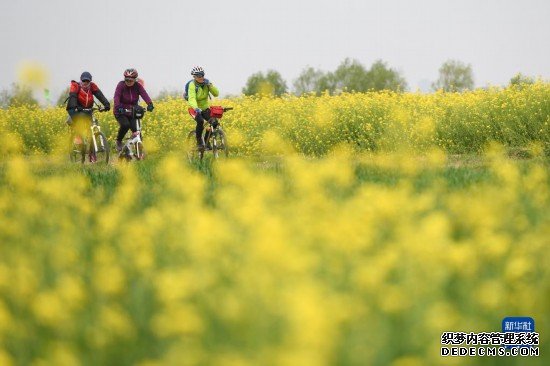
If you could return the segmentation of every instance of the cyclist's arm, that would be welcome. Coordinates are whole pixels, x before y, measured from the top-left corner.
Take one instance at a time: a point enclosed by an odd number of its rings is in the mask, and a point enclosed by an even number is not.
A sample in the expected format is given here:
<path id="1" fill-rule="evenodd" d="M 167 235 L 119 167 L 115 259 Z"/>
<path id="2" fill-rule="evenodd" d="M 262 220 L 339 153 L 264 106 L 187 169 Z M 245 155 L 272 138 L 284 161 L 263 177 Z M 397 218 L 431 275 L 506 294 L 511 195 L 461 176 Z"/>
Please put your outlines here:
<path id="1" fill-rule="evenodd" d="M 219 92 L 218 88 L 211 83 L 210 83 L 208 87 L 209 88 L 209 92 L 215 97 L 217 97 L 219 96 Z"/>
<path id="2" fill-rule="evenodd" d="M 198 107 L 198 103 L 196 97 L 196 88 L 193 80 L 189 85 L 188 90 L 188 102 L 190 106 L 194 109 L 197 109 Z"/>
<path id="3" fill-rule="evenodd" d="M 103 106 L 110 106 L 110 103 L 96 84 L 94 84 L 95 88 L 92 89 L 93 95 L 99 99 Z"/>
<path id="4" fill-rule="evenodd" d="M 138 91 L 140 96 L 142 97 L 145 102 L 145 103 L 149 105 L 152 101 L 148 94 L 144 88 L 141 84 L 137 83 L 138 87 Z"/>
<path id="5" fill-rule="evenodd" d="M 116 114 L 119 108 L 120 106 L 121 108 L 121 97 L 124 81 L 122 81 L 117 84 L 117 85 L 114 96 L 114 108 L 113 112 Z"/>

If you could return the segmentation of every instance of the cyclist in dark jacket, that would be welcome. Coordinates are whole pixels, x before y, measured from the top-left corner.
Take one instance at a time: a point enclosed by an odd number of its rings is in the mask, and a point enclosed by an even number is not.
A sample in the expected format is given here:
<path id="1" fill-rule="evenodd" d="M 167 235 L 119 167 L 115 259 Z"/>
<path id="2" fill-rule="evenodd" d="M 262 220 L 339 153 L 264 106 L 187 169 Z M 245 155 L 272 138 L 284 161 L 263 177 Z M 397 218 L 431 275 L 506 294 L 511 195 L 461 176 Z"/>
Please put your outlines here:
<path id="1" fill-rule="evenodd" d="M 79 83 L 73 80 L 71 82 L 68 101 L 66 109 L 71 116 L 82 111 L 82 109 L 93 107 L 94 99 L 94 95 L 100 101 L 106 110 L 110 110 L 110 104 L 96 84 L 92 80 L 92 75 L 88 72 L 82 72 Z"/>
<path id="2" fill-rule="evenodd" d="M 132 132 L 136 132 L 137 128 L 137 123 L 131 112 L 125 110 L 132 110 L 133 107 L 138 105 L 140 96 L 147 104 L 147 109 L 150 113 L 154 108 L 152 101 L 142 84 L 136 81 L 138 74 L 137 70 L 131 68 L 124 71 L 124 80 L 119 82 L 117 85 L 114 96 L 114 115 L 120 126 L 117 137 L 116 144 L 117 150 L 120 152 L 123 146 L 122 140 L 130 128 Z"/>
<path id="3" fill-rule="evenodd" d="M 104 110 L 108 111 L 111 105 L 99 88 L 92 80 L 92 75 L 86 71 L 81 74 L 80 83 L 72 80 L 70 85 L 69 96 L 66 108 L 70 117 L 69 122 L 78 133 L 80 135 L 87 131 L 92 119 L 91 112 L 84 111 L 82 110 L 92 108 L 94 104 L 94 96 L 102 103 Z M 90 148 L 90 162 L 95 162 L 96 158 L 91 145 Z M 78 123 L 78 127 L 74 125 Z"/>

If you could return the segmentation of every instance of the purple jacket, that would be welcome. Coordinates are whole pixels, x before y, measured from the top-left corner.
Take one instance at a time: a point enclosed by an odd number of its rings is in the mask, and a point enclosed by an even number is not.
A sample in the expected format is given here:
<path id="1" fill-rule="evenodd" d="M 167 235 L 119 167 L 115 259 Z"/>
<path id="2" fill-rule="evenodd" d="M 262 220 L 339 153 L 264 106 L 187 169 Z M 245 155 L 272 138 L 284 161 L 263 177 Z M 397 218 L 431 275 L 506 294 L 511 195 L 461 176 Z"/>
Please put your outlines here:
<path id="1" fill-rule="evenodd" d="M 113 111 L 115 115 L 119 115 L 118 110 L 120 108 L 130 109 L 134 106 L 138 104 L 139 99 L 140 95 L 147 104 L 151 103 L 152 101 L 142 85 L 136 81 L 133 86 L 129 87 L 126 85 L 124 81 L 120 81 L 117 85 L 114 96 L 114 107 Z"/>

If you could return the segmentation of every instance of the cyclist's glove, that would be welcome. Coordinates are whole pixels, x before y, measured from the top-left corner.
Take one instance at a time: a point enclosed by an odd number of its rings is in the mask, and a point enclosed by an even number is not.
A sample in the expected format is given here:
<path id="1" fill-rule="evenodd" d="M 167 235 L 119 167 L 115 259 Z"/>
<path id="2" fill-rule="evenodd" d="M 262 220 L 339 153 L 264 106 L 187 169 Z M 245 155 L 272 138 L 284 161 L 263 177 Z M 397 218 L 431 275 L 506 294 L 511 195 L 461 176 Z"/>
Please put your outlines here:
<path id="1" fill-rule="evenodd" d="M 80 106 L 76 106 L 78 107 L 75 107 L 75 111 L 80 112 L 84 111 L 82 110 L 84 109 Z"/>
<path id="2" fill-rule="evenodd" d="M 208 79 L 204 79 L 203 85 L 209 86 L 210 85 L 210 81 Z"/>
<path id="3" fill-rule="evenodd" d="M 202 110 L 200 108 L 196 108 L 195 111 L 196 114 L 201 114 Z"/>
<path id="4" fill-rule="evenodd" d="M 148 112 L 152 112 L 154 108 L 154 107 L 153 103 L 149 103 L 147 106 L 147 110 Z"/>
<path id="5" fill-rule="evenodd" d="M 105 111 L 109 111 L 110 109 L 110 104 L 106 104 L 105 106 L 104 104 L 103 110 Z"/>

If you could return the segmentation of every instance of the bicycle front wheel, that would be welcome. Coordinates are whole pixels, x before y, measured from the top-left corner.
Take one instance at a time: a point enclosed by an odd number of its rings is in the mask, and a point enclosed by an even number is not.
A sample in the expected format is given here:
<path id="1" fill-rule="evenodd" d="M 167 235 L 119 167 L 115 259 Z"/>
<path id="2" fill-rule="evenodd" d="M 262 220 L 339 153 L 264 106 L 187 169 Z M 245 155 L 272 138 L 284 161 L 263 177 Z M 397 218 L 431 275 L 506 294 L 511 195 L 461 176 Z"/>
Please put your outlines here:
<path id="1" fill-rule="evenodd" d="M 135 145 L 135 156 L 137 160 L 143 160 L 145 156 L 143 145 L 144 144 L 140 141 L 138 141 Z"/>
<path id="2" fill-rule="evenodd" d="M 70 143 L 71 145 L 69 155 L 71 162 L 76 163 L 84 163 L 86 155 L 86 146 L 83 141 L 80 137 L 75 135 L 70 135 Z"/>
<path id="3" fill-rule="evenodd" d="M 225 157 L 228 157 L 229 152 L 225 134 L 222 129 L 215 132 L 215 133 L 212 137 L 212 148 L 214 157 L 217 158 L 221 155 Z"/>
<path id="4" fill-rule="evenodd" d="M 105 164 L 108 164 L 110 159 L 110 145 L 105 136 L 102 132 L 98 132 L 94 135 L 95 139 L 95 143 L 94 148 L 98 162 L 105 162 Z"/>

